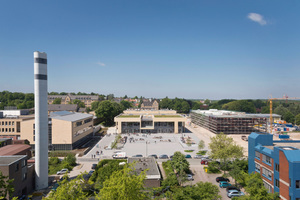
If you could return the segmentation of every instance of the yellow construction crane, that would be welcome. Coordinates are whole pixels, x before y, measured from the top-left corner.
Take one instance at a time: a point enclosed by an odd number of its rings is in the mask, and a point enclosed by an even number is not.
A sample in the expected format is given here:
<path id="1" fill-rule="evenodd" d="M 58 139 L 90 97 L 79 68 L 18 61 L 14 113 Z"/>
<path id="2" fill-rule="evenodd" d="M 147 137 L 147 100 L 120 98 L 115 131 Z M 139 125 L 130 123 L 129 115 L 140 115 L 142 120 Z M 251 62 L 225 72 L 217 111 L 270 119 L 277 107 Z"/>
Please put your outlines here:
<path id="1" fill-rule="evenodd" d="M 286 95 L 284 95 L 283 98 L 271 98 L 273 97 L 269 98 L 268 102 L 269 100 L 270 104 L 270 133 L 272 133 L 273 126 L 273 122 L 272 109 L 272 101 L 275 100 L 287 100 L 285 101 L 289 100 L 293 100 L 300 99 L 299 97 L 289 97 Z"/>

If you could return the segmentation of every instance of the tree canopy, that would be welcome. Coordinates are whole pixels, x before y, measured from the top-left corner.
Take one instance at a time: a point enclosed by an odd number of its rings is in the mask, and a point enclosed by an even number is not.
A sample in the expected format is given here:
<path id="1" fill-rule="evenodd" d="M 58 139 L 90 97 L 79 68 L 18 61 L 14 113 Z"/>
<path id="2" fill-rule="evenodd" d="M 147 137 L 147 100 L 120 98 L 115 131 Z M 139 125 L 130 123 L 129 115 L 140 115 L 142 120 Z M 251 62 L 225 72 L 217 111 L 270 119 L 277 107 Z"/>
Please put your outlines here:
<path id="1" fill-rule="evenodd" d="M 55 98 L 52 104 L 61 104 L 61 98 Z"/>
<path id="2" fill-rule="evenodd" d="M 10 179 L 10 181 L 8 176 L 4 176 L 1 170 L 0 171 L 0 199 L 6 199 L 7 196 L 11 197 L 12 193 L 13 195 L 14 189 L 14 188 L 12 184 L 13 180 L 14 179 Z"/>
<path id="3" fill-rule="evenodd" d="M 98 105 L 98 107 L 95 112 L 97 117 L 102 119 L 104 120 L 103 123 L 105 126 L 109 126 L 113 124 L 114 122 L 114 117 L 121 113 L 123 111 L 121 106 L 118 103 L 109 101 L 110 100 L 104 100 L 106 101 L 101 101 Z"/>
<path id="4" fill-rule="evenodd" d="M 235 101 L 227 103 L 222 106 L 222 109 L 226 110 L 237 111 L 245 112 L 250 113 L 256 113 L 256 109 L 253 102 L 252 101 L 244 100 L 237 100 L 239 101 Z"/>
<path id="5" fill-rule="evenodd" d="M 228 137 L 228 136 L 222 133 L 220 133 L 213 137 L 211 137 L 211 143 L 209 143 L 209 147 L 211 150 L 210 154 L 213 159 L 220 159 L 223 165 L 227 166 L 229 160 L 240 158 L 243 156 L 243 148 L 235 143 L 232 137 Z"/>
<path id="6" fill-rule="evenodd" d="M 192 186 L 186 187 L 177 187 L 173 189 L 173 194 L 169 194 L 169 199 L 184 200 L 216 200 L 221 199 L 221 196 L 219 194 L 219 187 L 209 182 L 198 182 L 197 184 Z"/>
<path id="7" fill-rule="evenodd" d="M 107 200 L 115 199 L 116 200 L 142 200 L 146 199 L 146 195 L 143 191 L 144 187 L 144 181 L 146 176 L 146 172 L 144 171 L 140 174 L 138 175 L 134 173 L 134 169 L 133 165 L 128 167 L 124 167 L 122 170 L 113 172 L 109 179 L 108 179 L 103 183 L 103 187 L 98 194 L 97 193 L 96 199 Z"/>

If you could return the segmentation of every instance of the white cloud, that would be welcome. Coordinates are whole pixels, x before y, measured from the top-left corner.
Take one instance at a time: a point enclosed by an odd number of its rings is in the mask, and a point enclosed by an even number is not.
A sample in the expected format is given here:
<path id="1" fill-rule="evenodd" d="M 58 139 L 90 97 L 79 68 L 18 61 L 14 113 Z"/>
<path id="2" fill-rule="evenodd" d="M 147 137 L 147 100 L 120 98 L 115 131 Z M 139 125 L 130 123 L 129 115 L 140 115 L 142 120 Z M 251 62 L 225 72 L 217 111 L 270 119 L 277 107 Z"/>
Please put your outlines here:
<path id="1" fill-rule="evenodd" d="M 103 67 L 107 65 L 101 62 L 100 62 L 95 63 L 100 66 L 104 66 Z"/>
<path id="2" fill-rule="evenodd" d="M 258 23 L 263 26 L 264 25 L 268 24 L 267 23 L 263 16 L 257 13 L 249 13 L 247 17 L 249 19 L 253 21 Z"/>

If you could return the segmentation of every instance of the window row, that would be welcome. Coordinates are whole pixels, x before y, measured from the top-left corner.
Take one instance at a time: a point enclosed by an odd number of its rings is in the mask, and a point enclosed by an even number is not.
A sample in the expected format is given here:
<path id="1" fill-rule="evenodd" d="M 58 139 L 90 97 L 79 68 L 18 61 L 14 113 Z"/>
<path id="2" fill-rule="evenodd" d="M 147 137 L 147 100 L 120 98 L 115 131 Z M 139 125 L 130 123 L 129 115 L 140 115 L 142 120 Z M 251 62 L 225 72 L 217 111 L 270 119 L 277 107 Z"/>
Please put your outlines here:
<path id="1" fill-rule="evenodd" d="M 272 172 L 269 170 L 263 167 L 262 168 L 262 174 L 266 176 L 267 178 L 272 179 Z"/>
<path id="2" fill-rule="evenodd" d="M 2 133 L 7 132 L 15 132 L 15 129 L 13 128 L 3 128 L 1 129 L 0 127 L 0 132 L 4 132 Z"/>
<path id="3" fill-rule="evenodd" d="M 2 123 L 0 123 L 0 125 L 4 126 L 5 124 L 5 126 L 10 125 L 8 126 L 13 125 L 14 125 L 15 122 L 13 121 L 2 121 Z"/>
<path id="4" fill-rule="evenodd" d="M 262 154 L 262 161 L 266 163 L 271 164 L 271 157 L 268 156 L 264 154 Z"/>

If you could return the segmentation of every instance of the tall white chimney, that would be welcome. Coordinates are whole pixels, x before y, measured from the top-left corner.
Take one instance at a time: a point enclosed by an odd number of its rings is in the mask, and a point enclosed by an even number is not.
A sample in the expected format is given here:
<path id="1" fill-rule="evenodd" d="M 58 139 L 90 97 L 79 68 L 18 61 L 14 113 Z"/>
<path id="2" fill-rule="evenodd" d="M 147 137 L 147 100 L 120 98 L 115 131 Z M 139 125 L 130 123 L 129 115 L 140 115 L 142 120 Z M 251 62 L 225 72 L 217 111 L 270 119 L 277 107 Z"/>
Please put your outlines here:
<path id="1" fill-rule="evenodd" d="M 34 54 L 34 81 L 35 103 L 35 173 L 36 171 L 35 184 L 36 190 L 44 189 L 48 187 L 48 109 L 47 98 L 48 94 L 47 85 L 47 53 L 35 51 Z"/>

